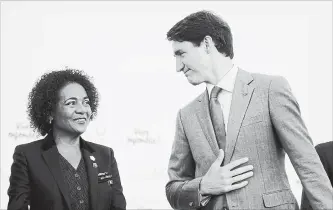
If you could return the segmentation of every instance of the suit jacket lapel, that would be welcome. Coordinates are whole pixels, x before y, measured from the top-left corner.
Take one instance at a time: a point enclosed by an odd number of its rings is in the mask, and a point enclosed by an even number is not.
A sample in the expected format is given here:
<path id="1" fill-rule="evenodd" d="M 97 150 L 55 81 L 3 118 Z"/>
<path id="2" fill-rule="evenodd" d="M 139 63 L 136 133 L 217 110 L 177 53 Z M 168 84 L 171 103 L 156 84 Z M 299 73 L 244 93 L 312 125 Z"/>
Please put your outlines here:
<path id="1" fill-rule="evenodd" d="M 59 154 L 56 147 L 52 134 L 48 134 L 46 138 L 45 137 L 45 142 L 43 146 L 44 148 L 44 152 L 43 150 L 42 155 L 54 178 L 64 198 L 67 205 L 68 209 L 71 209 L 71 206 L 69 196 L 68 187 L 67 187 L 63 177 L 59 162 Z"/>
<path id="2" fill-rule="evenodd" d="M 201 127 L 215 155 L 218 156 L 219 152 L 219 149 L 214 131 L 210 116 L 209 109 L 209 100 L 208 91 L 206 88 L 206 91 L 198 98 L 196 107 L 196 111 L 197 117 L 200 123 Z"/>
<path id="3" fill-rule="evenodd" d="M 248 73 L 240 69 L 238 71 L 234 88 L 230 110 L 228 125 L 225 156 L 225 162 L 226 164 L 230 162 L 235 146 L 240 128 L 242 122 L 248 106 L 253 93 L 254 87 L 249 84 L 253 81 L 252 76 Z"/>
<path id="4" fill-rule="evenodd" d="M 100 166 L 98 162 L 99 158 L 93 149 L 89 146 L 88 142 L 84 141 L 81 137 L 81 143 L 82 153 L 85 163 L 86 166 L 89 183 L 90 200 L 92 209 L 98 209 L 98 199 L 98 178 L 99 168 Z M 96 163 L 94 168 L 93 164 Z"/>
<path id="5" fill-rule="evenodd" d="M 68 187 L 67 187 L 63 177 L 59 162 L 59 154 L 56 147 L 52 134 L 48 134 L 46 138 L 45 137 L 45 142 L 43 146 L 44 151 L 43 151 L 42 155 L 54 178 L 66 202 L 68 209 L 71 210 Z M 97 209 L 98 200 L 97 202 L 98 197 L 97 192 L 98 194 L 98 162 L 96 157 L 97 155 L 93 149 L 92 149 L 88 143 L 81 138 L 80 143 L 82 151 L 82 155 L 84 159 L 86 166 L 89 183 L 90 200 L 92 209 Z M 93 167 L 93 162 L 90 158 L 90 155 L 94 157 L 97 164 L 97 168 Z"/>

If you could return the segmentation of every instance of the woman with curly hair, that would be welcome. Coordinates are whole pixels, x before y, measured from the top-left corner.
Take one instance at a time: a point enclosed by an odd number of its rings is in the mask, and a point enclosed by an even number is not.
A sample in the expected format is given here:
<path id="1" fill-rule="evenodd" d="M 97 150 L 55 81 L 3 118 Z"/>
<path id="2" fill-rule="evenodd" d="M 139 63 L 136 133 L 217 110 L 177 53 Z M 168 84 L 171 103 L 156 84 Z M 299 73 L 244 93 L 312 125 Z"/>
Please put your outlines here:
<path id="1" fill-rule="evenodd" d="M 79 70 L 69 69 L 45 73 L 36 83 L 29 95 L 28 114 L 32 128 L 40 133 L 44 138 L 27 144 L 17 145 L 13 157 L 14 161 L 11 167 L 10 185 L 8 191 L 9 199 L 8 210 L 28 209 L 29 205 L 31 210 L 95 210 L 126 209 L 126 203 L 113 150 L 108 147 L 86 141 L 81 136 L 86 130 L 89 123 L 96 116 L 99 98 L 97 90 L 86 74 Z"/>

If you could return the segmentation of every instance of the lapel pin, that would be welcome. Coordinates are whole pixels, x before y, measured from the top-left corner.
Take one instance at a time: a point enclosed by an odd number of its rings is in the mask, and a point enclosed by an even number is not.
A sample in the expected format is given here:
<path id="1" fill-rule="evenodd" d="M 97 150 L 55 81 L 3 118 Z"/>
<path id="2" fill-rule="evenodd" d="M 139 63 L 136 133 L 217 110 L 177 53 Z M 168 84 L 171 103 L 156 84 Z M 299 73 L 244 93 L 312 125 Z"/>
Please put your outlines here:
<path id="1" fill-rule="evenodd" d="M 90 159 L 93 161 L 95 161 L 95 157 L 94 156 L 90 156 Z"/>
<path id="2" fill-rule="evenodd" d="M 98 167 L 97 163 L 93 163 L 93 167 L 96 168 Z"/>

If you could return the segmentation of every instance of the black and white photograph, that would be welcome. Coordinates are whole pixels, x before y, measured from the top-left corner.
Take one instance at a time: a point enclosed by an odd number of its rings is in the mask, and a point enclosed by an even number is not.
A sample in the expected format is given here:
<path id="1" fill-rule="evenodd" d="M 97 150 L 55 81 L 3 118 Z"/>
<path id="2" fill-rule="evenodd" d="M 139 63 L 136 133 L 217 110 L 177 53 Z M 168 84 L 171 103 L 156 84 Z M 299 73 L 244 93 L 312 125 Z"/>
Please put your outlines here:
<path id="1" fill-rule="evenodd" d="M 1 116 L 0 165 L 0 209 L 15 210 L 89 210 L 174 209 L 227 210 L 254 209 L 333 210 L 332 75 L 332 1 L 1 1 Z"/>

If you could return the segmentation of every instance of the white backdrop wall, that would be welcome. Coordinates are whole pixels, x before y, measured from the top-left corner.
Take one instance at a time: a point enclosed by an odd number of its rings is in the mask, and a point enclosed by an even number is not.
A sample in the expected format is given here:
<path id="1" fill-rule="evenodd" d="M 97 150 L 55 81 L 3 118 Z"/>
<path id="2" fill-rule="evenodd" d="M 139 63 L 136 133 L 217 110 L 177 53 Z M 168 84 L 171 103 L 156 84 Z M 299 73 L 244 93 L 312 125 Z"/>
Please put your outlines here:
<path id="1" fill-rule="evenodd" d="M 205 89 L 205 85 L 191 86 L 182 74 L 176 74 L 175 63 L 170 43 L 166 39 L 166 32 L 180 19 L 193 12 L 203 9 L 212 10 L 226 20 L 230 25 L 234 38 L 235 63 L 244 69 L 253 72 L 281 75 L 287 78 L 300 105 L 303 118 L 315 145 L 319 143 L 332 140 L 332 2 L 285 2 L 242 1 L 228 2 L 173 1 L 167 2 L 109 2 L 105 1 L 97 2 L 88 1 L 80 2 L 19 2 L 1 2 L 1 181 L 0 208 L 6 209 L 8 200 L 7 192 L 13 151 L 16 145 L 33 141 L 37 138 L 29 128 L 26 111 L 27 96 L 37 78 L 46 71 L 68 68 L 82 69 L 92 76 L 101 96 L 100 105 L 97 118 L 90 125 L 83 137 L 87 140 L 112 147 L 115 152 L 129 209 L 147 208 L 158 209 L 170 209 L 165 194 L 165 185 L 168 179 L 167 166 L 174 135 L 176 112 Z M 300 202 L 302 186 L 288 159 L 286 168 L 293 191 Z"/>

